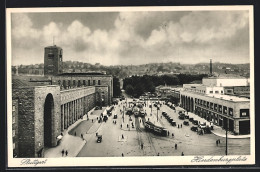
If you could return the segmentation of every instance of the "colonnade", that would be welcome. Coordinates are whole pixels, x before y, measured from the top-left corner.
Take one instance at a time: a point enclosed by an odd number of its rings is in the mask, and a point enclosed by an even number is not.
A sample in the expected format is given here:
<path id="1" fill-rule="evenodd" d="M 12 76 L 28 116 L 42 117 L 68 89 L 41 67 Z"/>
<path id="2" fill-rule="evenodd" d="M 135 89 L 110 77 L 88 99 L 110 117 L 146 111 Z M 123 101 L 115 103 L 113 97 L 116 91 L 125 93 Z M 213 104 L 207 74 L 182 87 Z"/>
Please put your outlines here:
<path id="1" fill-rule="evenodd" d="M 194 101 L 192 97 L 188 97 L 188 96 L 181 95 L 180 98 L 181 96 L 181 107 L 182 107 L 188 111 L 190 112 L 194 112 Z"/>
<path id="2" fill-rule="evenodd" d="M 71 125 L 81 118 L 91 109 L 95 106 L 94 100 L 92 104 L 90 101 L 91 98 L 89 96 L 85 96 L 85 97 L 80 98 L 66 103 L 61 105 L 61 131 L 68 128 Z"/>

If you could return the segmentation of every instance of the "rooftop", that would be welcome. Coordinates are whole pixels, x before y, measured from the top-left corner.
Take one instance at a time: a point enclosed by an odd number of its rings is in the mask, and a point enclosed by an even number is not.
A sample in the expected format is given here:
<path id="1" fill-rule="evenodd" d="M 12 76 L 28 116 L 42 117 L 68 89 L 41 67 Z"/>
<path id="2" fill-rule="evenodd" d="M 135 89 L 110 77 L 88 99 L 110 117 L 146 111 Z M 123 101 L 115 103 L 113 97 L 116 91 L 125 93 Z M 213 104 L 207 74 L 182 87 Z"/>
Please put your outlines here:
<path id="1" fill-rule="evenodd" d="M 232 101 L 237 102 L 247 102 L 251 101 L 247 98 L 235 96 L 228 95 L 214 94 L 209 94 L 205 96 L 212 97 L 220 99 Z"/>
<path id="2" fill-rule="evenodd" d="M 211 76 L 204 79 L 247 79 L 244 77 L 239 75 L 231 74 L 221 74 L 217 76 Z"/>
<path id="3" fill-rule="evenodd" d="M 69 76 L 67 75 L 71 76 L 75 76 L 78 75 L 82 76 L 87 75 L 99 75 L 108 76 L 110 75 L 106 75 L 102 73 L 98 72 L 88 72 L 84 73 L 63 73 L 56 76 Z"/>

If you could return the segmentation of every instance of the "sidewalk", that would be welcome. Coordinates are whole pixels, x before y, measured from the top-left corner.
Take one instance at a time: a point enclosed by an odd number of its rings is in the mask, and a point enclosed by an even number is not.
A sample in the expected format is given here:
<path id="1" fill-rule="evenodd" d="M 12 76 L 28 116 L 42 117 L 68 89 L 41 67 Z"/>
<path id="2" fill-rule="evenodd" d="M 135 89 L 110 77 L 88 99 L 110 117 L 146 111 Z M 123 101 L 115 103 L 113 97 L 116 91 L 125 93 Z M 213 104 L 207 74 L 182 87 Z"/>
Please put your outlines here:
<path id="1" fill-rule="evenodd" d="M 223 129 L 219 126 L 213 124 L 213 128 L 214 128 L 211 132 L 216 135 L 222 137 L 226 137 L 226 130 Z M 231 132 L 228 131 L 228 138 L 233 139 L 239 139 L 250 138 L 250 134 L 248 135 L 235 135 Z M 197 120 L 203 123 L 204 122 L 205 122 L 207 123 L 205 124 L 210 126 L 210 122 L 203 118 L 202 118 L 199 116 L 193 113 L 189 112 L 188 111 L 188 115 L 191 117 L 192 117 Z M 186 110 L 180 107 L 177 107 L 176 110 L 178 111 L 183 110 L 181 111 L 186 111 Z"/>
<path id="2" fill-rule="evenodd" d="M 87 139 L 86 134 L 84 134 L 84 140 L 78 136 L 71 135 L 68 133 L 83 121 L 87 120 L 87 115 L 85 115 L 84 114 L 83 119 L 80 119 L 63 131 L 63 138 L 62 138 L 60 143 L 58 146 L 51 148 L 46 148 L 44 155 L 45 158 L 53 158 L 62 157 L 62 153 L 61 153 L 63 149 L 68 151 L 68 153 L 67 157 L 76 157 L 86 143 Z M 96 119 L 100 114 L 103 109 L 101 110 L 94 111 L 94 109 L 93 109 L 88 112 L 88 116 L 89 120 Z M 95 121 L 89 129 L 89 131 L 95 133 L 98 129 L 100 127 L 100 123 L 96 120 Z M 66 157 L 65 154 L 64 157 Z"/>

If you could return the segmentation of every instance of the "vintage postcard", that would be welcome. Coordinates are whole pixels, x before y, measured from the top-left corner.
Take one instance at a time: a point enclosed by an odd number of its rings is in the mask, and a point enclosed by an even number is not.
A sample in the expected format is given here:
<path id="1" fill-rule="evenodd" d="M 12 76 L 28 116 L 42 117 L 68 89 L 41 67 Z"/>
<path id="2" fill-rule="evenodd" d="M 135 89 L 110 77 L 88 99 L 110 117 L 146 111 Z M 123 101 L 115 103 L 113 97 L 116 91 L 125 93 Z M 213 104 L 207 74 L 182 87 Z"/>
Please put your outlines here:
<path id="1" fill-rule="evenodd" d="M 16 167 L 123 166 L 197 165 L 246 165 L 255 163 L 254 60 L 253 6 L 178 6 L 174 7 L 127 7 L 71 8 L 9 8 L 6 12 L 8 108 L 7 118 L 8 130 L 8 167 Z"/>

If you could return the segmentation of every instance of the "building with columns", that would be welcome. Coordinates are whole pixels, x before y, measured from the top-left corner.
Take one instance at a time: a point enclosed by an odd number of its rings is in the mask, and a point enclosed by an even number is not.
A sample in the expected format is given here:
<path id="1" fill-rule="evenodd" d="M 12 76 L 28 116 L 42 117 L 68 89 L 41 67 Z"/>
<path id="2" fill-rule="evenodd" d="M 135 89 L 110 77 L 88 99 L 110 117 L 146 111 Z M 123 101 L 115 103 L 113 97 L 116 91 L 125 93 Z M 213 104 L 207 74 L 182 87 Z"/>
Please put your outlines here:
<path id="1" fill-rule="evenodd" d="M 245 97 L 241 96 L 226 94 L 225 90 L 228 88 L 244 87 L 249 88 L 248 78 L 230 76 L 226 76 L 216 77 L 203 78 L 202 84 L 184 84 L 183 89 L 180 93 L 180 102 L 181 106 L 189 112 L 192 112 L 203 118 L 207 119 L 208 121 L 212 122 L 216 125 L 220 126 L 225 129 L 227 129 L 235 134 L 250 134 L 250 99 Z M 243 89 L 247 92 L 248 92 L 248 89 Z"/>
<path id="2" fill-rule="evenodd" d="M 111 104 L 113 95 L 113 76 L 100 73 L 62 73 L 62 49 L 55 46 L 45 47 L 45 67 L 48 71 L 44 71 L 45 76 L 12 76 L 12 81 L 13 121 L 13 156 L 18 158 L 23 157 L 29 158 L 38 157 L 43 157 L 45 148 L 54 147 L 58 145 L 62 133 L 70 126 L 80 119 L 96 106 L 108 106 Z"/>

